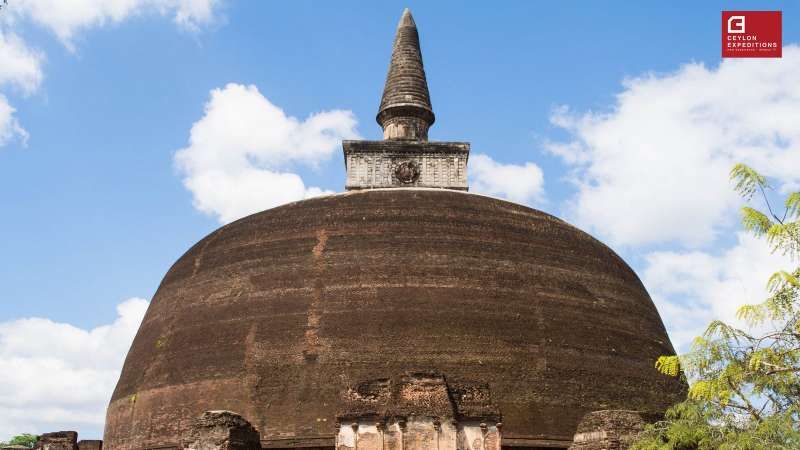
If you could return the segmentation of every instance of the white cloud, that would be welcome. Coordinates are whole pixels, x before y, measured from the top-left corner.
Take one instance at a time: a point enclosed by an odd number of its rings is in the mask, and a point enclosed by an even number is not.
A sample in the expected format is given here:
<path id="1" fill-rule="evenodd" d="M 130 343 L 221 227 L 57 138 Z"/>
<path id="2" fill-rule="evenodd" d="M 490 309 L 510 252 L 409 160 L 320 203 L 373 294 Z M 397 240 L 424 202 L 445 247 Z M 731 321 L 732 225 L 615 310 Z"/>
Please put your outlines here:
<path id="1" fill-rule="evenodd" d="M 15 137 L 19 137 L 23 142 L 27 142 L 28 134 L 20 125 L 14 115 L 15 109 L 9 104 L 4 96 L 0 93 L 0 148 Z"/>
<path id="2" fill-rule="evenodd" d="M 41 84 L 42 76 L 41 64 L 43 57 L 40 53 L 30 48 L 15 34 L 0 30 L 0 87 L 10 86 L 18 89 L 25 95 L 35 92 Z M 0 147 L 16 137 L 21 139 L 24 144 L 29 136 L 14 116 L 15 108 L 10 105 L 6 97 L 0 93 Z"/>
<path id="3" fill-rule="evenodd" d="M 657 306 L 668 330 L 673 343 L 679 351 L 685 351 L 693 338 L 700 335 L 712 320 L 720 319 L 728 323 L 738 323 L 735 314 L 740 305 L 759 303 L 767 298 L 766 284 L 769 276 L 777 270 L 794 268 L 787 256 L 771 253 L 765 241 L 740 232 L 735 245 L 717 255 L 696 251 L 677 252 L 673 251 L 653 252 L 645 256 L 646 266 L 643 275 L 643 281 Z"/>
<path id="4" fill-rule="evenodd" d="M 193 30 L 213 22 L 215 9 L 221 1 L 216 0 L 39 0 L 15 1 L 4 11 L 15 19 L 27 19 L 54 32 L 64 44 L 72 49 L 72 40 L 77 32 L 93 27 L 105 25 L 109 23 L 118 23 L 132 16 L 153 13 L 172 16 L 175 23 L 185 29 Z"/>
<path id="5" fill-rule="evenodd" d="M 13 33 L 5 33 L 0 30 L 0 85 L 14 85 L 27 94 L 33 93 L 40 85 L 43 77 L 41 66 L 43 54 L 28 47 L 23 40 Z"/>
<path id="6" fill-rule="evenodd" d="M 591 229 L 615 244 L 636 245 L 677 241 L 689 246 L 699 246 L 713 241 L 720 231 L 731 225 L 738 200 L 728 180 L 728 173 L 735 162 L 745 162 L 777 180 L 783 189 L 800 184 L 800 90 L 797 75 L 800 71 L 800 46 L 791 45 L 784 47 L 784 57 L 780 59 L 727 59 L 717 69 L 709 69 L 700 64 L 687 64 L 671 75 L 650 75 L 626 80 L 613 110 L 608 113 L 588 112 L 580 115 L 561 107 L 551 116 L 552 123 L 568 131 L 573 138 L 565 143 L 548 143 L 547 148 L 573 169 L 572 177 L 577 184 L 578 192 L 568 215 L 580 225 Z"/>
<path id="7" fill-rule="evenodd" d="M 0 24 L 12 29 L 16 22 L 23 20 L 34 22 L 52 31 L 69 49 L 73 49 L 72 40 L 77 32 L 91 27 L 120 22 L 134 15 L 153 13 L 173 16 L 173 20 L 182 28 L 194 30 L 201 26 L 213 22 L 215 9 L 222 0 L 26 0 L 13 2 L 5 7 L 0 15 Z M 42 65 L 44 54 L 31 48 L 13 32 L 4 31 L 0 27 L 0 86 L 14 86 L 27 96 L 39 90 L 43 78 Z M 15 110 L 0 93 L 0 148 L 16 136 L 26 143 L 28 135 L 13 115 Z"/>
<path id="8" fill-rule="evenodd" d="M 0 364 L 3 381 L 0 385 L 0 441 L 23 432 L 37 433 L 67 429 L 79 430 L 85 435 L 101 435 L 106 408 L 118 378 L 125 357 L 148 305 L 145 299 L 133 298 L 117 305 L 118 316 L 113 323 L 88 330 L 42 318 L 29 318 L 0 323 Z"/>
<path id="9" fill-rule="evenodd" d="M 207 214 L 216 216 L 220 223 L 224 224 L 259 211 L 294 201 L 333 193 L 316 187 L 307 187 L 299 175 L 287 172 L 278 172 L 267 169 L 244 168 L 235 172 L 228 172 L 211 169 L 196 173 L 184 179 L 184 184 L 194 195 L 194 207 Z"/>
<path id="10" fill-rule="evenodd" d="M 316 167 L 321 162 L 328 159 L 340 145 L 341 139 L 357 139 L 355 116 L 350 111 L 334 110 L 313 114 L 303 121 L 287 115 L 261 94 L 255 86 L 246 86 L 232 83 L 221 89 L 212 90 L 203 117 L 192 126 L 188 147 L 178 151 L 175 156 L 176 165 L 183 175 L 184 185 L 192 192 L 195 207 L 202 212 L 216 216 L 223 224 L 252 213 L 288 202 L 328 193 L 320 188 L 306 186 L 300 176 L 287 170 L 287 166 L 298 163 Z"/>
<path id="11" fill-rule="evenodd" d="M 520 203 L 544 202 L 544 177 L 541 168 L 534 163 L 528 162 L 523 165 L 503 164 L 497 162 L 487 155 L 483 154 L 476 154 L 469 157 L 469 171 L 470 189 L 474 192 L 505 198 Z"/>

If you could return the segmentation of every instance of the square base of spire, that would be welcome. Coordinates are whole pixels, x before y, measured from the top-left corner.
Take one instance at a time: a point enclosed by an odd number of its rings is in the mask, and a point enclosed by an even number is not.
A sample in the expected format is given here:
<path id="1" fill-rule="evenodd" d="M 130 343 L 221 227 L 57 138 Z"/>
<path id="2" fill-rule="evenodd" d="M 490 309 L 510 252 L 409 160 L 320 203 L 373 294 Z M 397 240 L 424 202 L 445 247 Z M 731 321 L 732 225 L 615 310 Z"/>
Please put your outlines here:
<path id="1" fill-rule="evenodd" d="M 464 142 L 440 142 L 393 140 L 373 141 L 362 141 L 344 140 L 343 146 L 347 176 L 345 188 L 349 190 L 384 188 L 400 188 L 417 187 L 468 190 L 467 175 L 467 163 L 471 144 Z"/>

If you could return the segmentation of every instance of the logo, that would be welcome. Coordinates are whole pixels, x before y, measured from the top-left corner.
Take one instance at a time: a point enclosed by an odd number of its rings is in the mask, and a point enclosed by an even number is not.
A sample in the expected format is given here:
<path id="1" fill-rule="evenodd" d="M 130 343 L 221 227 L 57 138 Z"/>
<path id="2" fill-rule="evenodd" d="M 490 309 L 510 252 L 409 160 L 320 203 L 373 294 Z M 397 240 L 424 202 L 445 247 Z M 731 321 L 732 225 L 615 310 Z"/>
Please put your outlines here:
<path id="1" fill-rule="evenodd" d="M 727 33 L 745 33 L 745 16 L 730 16 L 727 21 Z"/>
<path id="2" fill-rule="evenodd" d="M 782 57 L 782 11 L 722 11 L 722 47 L 721 52 L 723 58 L 755 58 Z"/>

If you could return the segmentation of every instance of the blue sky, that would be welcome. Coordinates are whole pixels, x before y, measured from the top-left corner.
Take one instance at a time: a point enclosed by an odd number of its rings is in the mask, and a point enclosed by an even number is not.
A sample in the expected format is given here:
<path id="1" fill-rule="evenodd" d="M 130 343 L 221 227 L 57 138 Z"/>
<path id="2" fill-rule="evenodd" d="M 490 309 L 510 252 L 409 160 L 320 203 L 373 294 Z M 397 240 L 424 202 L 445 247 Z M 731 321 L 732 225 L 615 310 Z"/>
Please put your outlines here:
<path id="1" fill-rule="evenodd" d="M 800 41 L 800 5 L 786 2 L 506 2 L 499 4 L 448 2 L 271 2 L 206 0 L 210 9 L 181 20 L 181 0 L 124 1 L 120 11 L 99 14 L 76 9 L 75 21 L 50 17 L 13 0 L 0 16 L 6 47 L 12 34 L 31 53 L 40 73 L 0 74 L 0 89 L 22 130 L 0 142 L 0 326 L 36 317 L 87 331 L 119 320 L 118 304 L 132 298 L 150 299 L 169 266 L 194 243 L 220 225 L 219 216 L 196 209 L 197 194 L 183 185 L 188 175 L 174 160 L 177 150 L 195 148 L 189 132 L 207 113 L 212 89 L 228 96 L 230 84 L 257 87 L 257 96 L 301 122 L 315 113 L 349 110 L 358 124 L 341 132 L 378 140 L 381 130 L 374 121 L 386 73 L 395 26 L 404 7 L 410 6 L 420 31 L 425 66 L 437 120 L 430 133 L 431 140 L 470 140 L 473 154 L 487 154 L 489 163 L 540 170 L 544 179 L 515 198 L 506 186 L 484 180 L 490 194 L 518 200 L 572 221 L 611 245 L 638 271 L 663 313 L 674 342 L 697 330 L 698 323 L 681 323 L 680 316 L 714 317 L 722 306 L 708 285 L 750 286 L 761 279 L 737 281 L 740 274 L 753 274 L 752 261 L 781 264 L 735 233 L 735 201 L 728 196 L 729 186 L 702 185 L 725 177 L 719 170 L 676 179 L 675 196 L 691 203 L 685 207 L 667 199 L 664 174 L 654 173 L 659 167 L 695 163 L 729 168 L 731 160 L 751 162 L 770 175 L 781 190 L 797 189 L 798 178 L 786 168 L 799 161 L 800 141 L 789 125 L 754 125 L 734 141 L 751 143 L 726 151 L 727 123 L 753 123 L 780 110 L 799 116 L 798 101 L 774 105 L 775 94 L 795 99 L 798 50 L 787 47 Z M 732 61 L 720 67 L 720 10 L 782 9 L 784 56 L 781 60 Z M 341 192 L 345 178 L 341 150 L 336 146 L 308 158 L 289 158 L 271 165 L 269 152 L 260 155 L 262 166 L 298 175 L 308 187 Z M 696 111 L 698 105 L 713 112 L 699 128 L 686 128 L 687 145 L 708 146 L 704 152 L 685 151 L 670 161 L 672 147 L 652 135 L 673 136 L 681 149 L 682 111 Z M 634 166 L 628 178 L 615 179 L 605 167 L 636 160 L 648 151 L 667 160 L 656 166 Z M 654 210 L 637 209 L 638 196 L 615 206 L 620 188 L 653 193 Z M 727 100 L 724 93 L 741 94 L 756 105 L 750 117 Z M 97 436 L 100 429 L 91 417 L 77 424 Z M 601 205 L 620 222 L 620 227 L 587 205 Z M 678 131 L 642 132 L 673 121 Z M 652 177 L 634 177 L 635 168 L 654 171 Z M 15 423 L 36 428 L 47 426 L 32 419 Z M 731 272 L 708 269 L 716 264 L 735 267 Z M 0 393 L 0 422 L 7 401 Z M 718 87 L 722 92 L 692 103 Z"/>

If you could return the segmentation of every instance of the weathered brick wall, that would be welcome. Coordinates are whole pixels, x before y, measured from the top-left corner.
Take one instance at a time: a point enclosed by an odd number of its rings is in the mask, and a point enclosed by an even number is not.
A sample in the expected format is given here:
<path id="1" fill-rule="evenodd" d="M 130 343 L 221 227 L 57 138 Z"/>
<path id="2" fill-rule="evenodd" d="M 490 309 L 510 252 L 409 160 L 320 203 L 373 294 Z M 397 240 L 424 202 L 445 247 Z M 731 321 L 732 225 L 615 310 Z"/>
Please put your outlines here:
<path id="1" fill-rule="evenodd" d="M 299 440 L 320 446 L 333 441 L 334 422 L 344 403 L 338 394 L 351 383 L 422 369 L 439 370 L 453 381 L 470 380 L 491 383 L 492 396 L 503 414 L 503 442 L 535 447 L 533 440 L 570 441 L 583 414 L 603 408 L 661 410 L 685 396 L 685 385 L 652 369 L 652 360 L 673 351 L 655 307 L 633 271 L 607 247 L 552 216 L 516 204 L 445 189 L 384 189 L 356 191 L 293 203 L 227 225 L 197 244 L 172 267 L 156 293 L 133 345 L 109 411 L 104 445 L 111 450 L 135 450 L 165 446 L 186 432 L 191 419 L 206 410 L 223 408 L 242 412 L 261 433 L 266 445 L 285 448 Z M 466 389 L 463 400 L 474 396 Z"/>
<path id="2" fill-rule="evenodd" d="M 78 450 L 77 440 L 78 436 L 77 432 L 73 431 L 58 431 L 60 432 L 45 433 L 40 436 L 35 446 L 35 449 L 40 450 Z"/>
<path id="3" fill-rule="evenodd" d="M 260 434 L 248 421 L 239 415 L 229 411 L 221 410 L 217 411 L 206 411 L 194 421 L 188 434 L 184 438 L 183 449 L 188 450 L 261 450 Z"/>
<path id="4" fill-rule="evenodd" d="M 103 444 L 103 440 L 82 440 L 78 442 L 78 446 L 79 450 L 102 450 Z"/>
<path id="5" fill-rule="evenodd" d="M 568 450 L 627 450 L 644 427 L 645 420 L 639 412 L 622 410 L 602 410 L 586 414 L 580 423 L 574 437 L 574 441 Z"/>
<path id="6" fill-rule="evenodd" d="M 336 437 L 336 450 L 501 450 L 500 411 L 491 399 L 487 384 L 463 382 L 450 386 L 442 374 L 434 372 L 409 372 L 397 377 L 366 380 L 350 388 L 343 396 L 348 407 L 336 418 L 340 424 Z"/>

